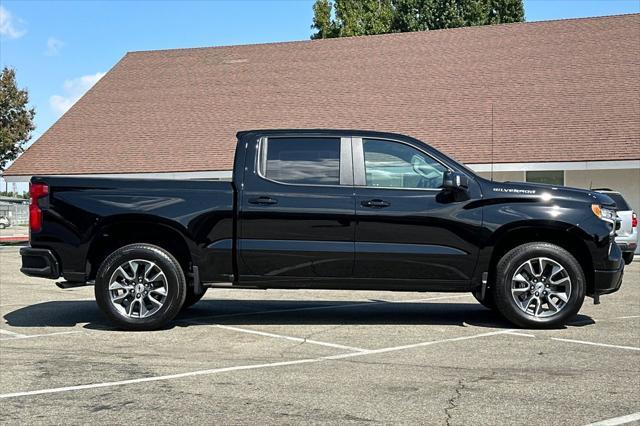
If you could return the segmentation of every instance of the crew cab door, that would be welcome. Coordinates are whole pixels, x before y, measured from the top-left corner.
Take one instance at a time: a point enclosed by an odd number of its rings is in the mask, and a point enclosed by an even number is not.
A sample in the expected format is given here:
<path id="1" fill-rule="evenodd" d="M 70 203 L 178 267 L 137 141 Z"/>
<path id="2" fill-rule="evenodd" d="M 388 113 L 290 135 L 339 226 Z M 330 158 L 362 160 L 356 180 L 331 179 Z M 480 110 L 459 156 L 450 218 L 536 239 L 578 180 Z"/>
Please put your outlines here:
<path id="1" fill-rule="evenodd" d="M 240 191 L 239 240 L 239 271 L 245 281 L 250 281 L 250 276 L 281 278 L 317 278 L 350 277 L 353 273 L 355 218 L 351 148 L 351 139 L 337 136 L 302 136 L 298 135 L 261 137 L 254 146 L 247 146 L 243 186 Z M 304 280 L 291 285 L 305 286 Z"/>
<path id="2" fill-rule="evenodd" d="M 367 138 L 353 138 L 354 178 L 356 199 L 355 278 L 419 280 L 421 284 L 443 284 L 450 288 L 458 284 L 462 287 L 467 286 L 473 274 L 478 254 L 477 239 L 482 220 L 480 209 L 464 209 L 470 199 L 465 194 L 466 201 L 455 201 L 451 194 L 445 194 L 442 189 L 444 171 L 450 168 L 431 155 L 420 145 L 414 142 Z"/>

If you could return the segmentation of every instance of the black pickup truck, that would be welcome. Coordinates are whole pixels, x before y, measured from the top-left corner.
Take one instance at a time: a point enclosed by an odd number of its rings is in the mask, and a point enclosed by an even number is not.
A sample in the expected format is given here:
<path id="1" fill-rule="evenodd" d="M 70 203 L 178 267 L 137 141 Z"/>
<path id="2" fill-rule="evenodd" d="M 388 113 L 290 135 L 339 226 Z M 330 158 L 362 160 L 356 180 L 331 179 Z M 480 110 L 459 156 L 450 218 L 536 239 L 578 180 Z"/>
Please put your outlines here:
<path id="1" fill-rule="evenodd" d="M 600 295 L 617 291 L 621 285 L 624 263 L 614 238 L 617 221 L 614 202 L 604 194 L 565 187 L 486 180 L 427 144 L 407 136 L 369 131 L 323 130 L 264 130 L 239 132 L 232 181 L 194 180 L 153 180 L 36 176 L 31 179 L 30 246 L 21 249 L 23 274 L 54 279 L 64 277 L 61 287 L 95 284 L 96 301 L 107 317 L 123 329 L 146 330 L 162 327 L 185 308 L 197 302 L 209 287 L 471 292 L 482 303 L 521 327 L 555 327 L 577 315 L 586 295 L 598 300 Z"/>

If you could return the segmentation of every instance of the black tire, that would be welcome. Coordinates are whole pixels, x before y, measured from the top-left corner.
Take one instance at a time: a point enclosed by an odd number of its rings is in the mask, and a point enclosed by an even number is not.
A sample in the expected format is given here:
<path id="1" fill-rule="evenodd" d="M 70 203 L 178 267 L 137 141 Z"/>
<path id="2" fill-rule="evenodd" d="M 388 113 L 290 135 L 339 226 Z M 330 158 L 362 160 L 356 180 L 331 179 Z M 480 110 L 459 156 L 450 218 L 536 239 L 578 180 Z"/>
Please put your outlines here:
<path id="1" fill-rule="evenodd" d="M 184 303 L 186 295 L 186 280 L 181 267 L 177 260 L 167 251 L 154 245 L 140 243 L 125 246 L 115 251 L 105 259 L 98 270 L 95 282 L 95 297 L 100 308 L 107 317 L 118 327 L 125 330 L 138 331 L 156 330 L 164 326 L 178 314 Z M 150 316 L 142 318 L 132 318 L 121 312 L 115 307 L 111 300 L 111 294 L 109 289 L 111 277 L 120 266 L 132 260 L 140 260 L 154 263 L 163 272 L 166 279 L 166 295 L 163 299 L 162 306 Z"/>
<path id="2" fill-rule="evenodd" d="M 497 313 L 497 308 L 494 299 L 493 293 L 489 287 L 485 291 L 485 296 L 483 300 L 481 297 L 481 289 L 479 288 L 471 292 L 472 294 L 477 301 L 485 307 Z"/>
<path id="3" fill-rule="evenodd" d="M 542 242 L 533 242 L 516 247 L 504 255 L 497 264 L 496 273 L 496 282 L 493 288 L 494 299 L 498 310 L 508 320 L 518 326 L 525 328 L 549 328 L 560 327 L 577 314 L 583 303 L 586 291 L 586 283 L 583 271 L 578 261 L 566 250 L 553 244 Z M 516 305 L 511 289 L 512 278 L 520 266 L 528 260 L 541 257 L 550 259 L 563 267 L 571 281 L 571 291 L 565 305 L 558 312 L 546 317 L 538 317 L 526 312 Z"/>
<path id="4" fill-rule="evenodd" d="M 627 265 L 631 264 L 634 258 L 634 252 L 626 252 L 622 254 L 625 264 Z"/>
<path id="5" fill-rule="evenodd" d="M 185 301 L 182 307 L 182 311 L 190 307 L 202 299 L 202 298 L 205 294 L 207 290 L 207 288 L 202 288 L 202 290 L 199 294 L 195 292 L 193 287 L 188 287 L 187 290 Z"/>

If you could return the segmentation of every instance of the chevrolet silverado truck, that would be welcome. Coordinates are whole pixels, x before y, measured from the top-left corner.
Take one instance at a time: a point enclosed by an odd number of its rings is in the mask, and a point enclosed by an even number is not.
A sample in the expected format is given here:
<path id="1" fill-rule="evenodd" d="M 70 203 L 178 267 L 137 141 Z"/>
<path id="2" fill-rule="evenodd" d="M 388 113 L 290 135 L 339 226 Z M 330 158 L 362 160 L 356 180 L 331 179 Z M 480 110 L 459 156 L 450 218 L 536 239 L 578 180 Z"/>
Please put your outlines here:
<path id="1" fill-rule="evenodd" d="M 117 327 L 129 330 L 149 330 L 164 327 L 182 310 L 200 300 L 208 288 L 391 290 L 397 291 L 471 292 L 479 302 L 520 327 L 560 327 L 578 313 L 586 295 L 598 303 L 600 296 L 620 289 L 624 264 L 614 240 L 617 220 L 614 201 L 602 193 L 549 185 L 491 181 L 475 175 L 471 170 L 417 139 L 397 134 L 354 130 L 257 130 L 238 132 L 232 180 L 166 180 L 33 176 L 30 187 L 30 246 L 21 249 L 23 274 L 52 279 L 65 278 L 60 287 L 94 284 L 97 305 Z"/>

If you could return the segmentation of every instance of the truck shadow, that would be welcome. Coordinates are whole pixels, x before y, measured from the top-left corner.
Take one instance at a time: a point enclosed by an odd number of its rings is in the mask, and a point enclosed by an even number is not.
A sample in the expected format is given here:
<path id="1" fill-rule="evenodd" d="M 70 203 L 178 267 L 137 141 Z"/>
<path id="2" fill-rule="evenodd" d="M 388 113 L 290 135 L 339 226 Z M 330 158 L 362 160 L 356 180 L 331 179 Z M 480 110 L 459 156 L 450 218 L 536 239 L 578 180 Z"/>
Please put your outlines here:
<path id="1" fill-rule="evenodd" d="M 215 324 L 238 325 L 417 325 L 440 325 L 463 326 L 468 325 L 492 328 L 516 328 L 490 310 L 478 304 L 470 303 L 445 303 L 407 302 L 389 303 L 382 301 L 319 301 L 297 300 L 216 300 L 207 299 L 200 302 L 181 314 L 165 328 L 206 326 Z M 82 323 L 85 328 L 97 330 L 117 330 L 100 311 L 94 301 L 51 301 L 23 307 L 3 315 L 7 325 L 18 327 L 72 327 Z M 570 322 L 568 326 L 582 326 L 596 324 L 591 317 L 580 314 Z"/>

